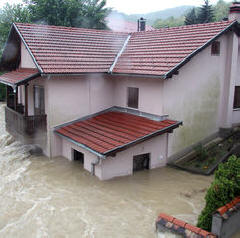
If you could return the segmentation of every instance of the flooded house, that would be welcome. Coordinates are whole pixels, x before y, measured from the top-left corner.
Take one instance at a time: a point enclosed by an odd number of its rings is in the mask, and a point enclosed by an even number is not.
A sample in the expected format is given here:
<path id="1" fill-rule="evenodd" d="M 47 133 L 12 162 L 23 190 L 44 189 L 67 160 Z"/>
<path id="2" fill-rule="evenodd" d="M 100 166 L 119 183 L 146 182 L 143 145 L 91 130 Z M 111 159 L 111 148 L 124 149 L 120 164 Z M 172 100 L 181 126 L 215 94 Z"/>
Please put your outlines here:
<path id="1" fill-rule="evenodd" d="M 135 171 L 165 166 L 168 161 L 179 157 L 199 142 L 215 137 L 221 128 L 230 128 L 240 123 L 240 37 L 240 3 L 234 2 L 230 9 L 229 20 L 218 22 L 145 31 L 145 21 L 139 21 L 139 31 L 130 33 L 18 23 L 13 24 L 1 59 L 0 66 L 6 73 L 0 76 L 0 82 L 7 85 L 7 104 L 5 110 L 6 127 L 10 134 L 26 143 L 38 144 L 48 157 L 63 156 L 70 160 L 77 160 L 83 164 L 84 168 L 102 180 L 109 179 L 118 176 L 130 175 Z"/>

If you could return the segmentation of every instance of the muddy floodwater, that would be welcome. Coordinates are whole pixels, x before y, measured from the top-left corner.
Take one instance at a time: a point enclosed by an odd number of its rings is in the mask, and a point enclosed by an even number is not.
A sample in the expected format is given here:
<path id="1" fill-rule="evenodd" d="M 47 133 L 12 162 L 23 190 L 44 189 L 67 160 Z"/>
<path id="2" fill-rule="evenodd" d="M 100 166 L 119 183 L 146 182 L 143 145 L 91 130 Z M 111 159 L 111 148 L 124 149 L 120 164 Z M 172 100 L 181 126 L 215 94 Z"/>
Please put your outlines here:
<path id="1" fill-rule="evenodd" d="M 108 181 L 100 181 L 82 168 L 78 162 L 71 162 L 61 157 L 50 159 L 43 156 L 39 157 L 30 156 L 28 152 L 29 147 L 13 140 L 11 136 L 6 133 L 4 123 L 4 105 L 0 103 L 0 237 L 25 237 L 37 237 L 41 238 L 52 237 L 110 238 L 121 237 L 126 238 L 141 237 L 146 238 L 159 237 L 155 232 L 155 220 L 161 211 L 175 216 L 188 222 L 195 224 L 199 213 L 204 205 L 204 196 L 207 188 L 212 181 L 212 177 L 200 176 L 166 167 L 149 171 L 138 172 L 131 176 L 119 178 Z"/>

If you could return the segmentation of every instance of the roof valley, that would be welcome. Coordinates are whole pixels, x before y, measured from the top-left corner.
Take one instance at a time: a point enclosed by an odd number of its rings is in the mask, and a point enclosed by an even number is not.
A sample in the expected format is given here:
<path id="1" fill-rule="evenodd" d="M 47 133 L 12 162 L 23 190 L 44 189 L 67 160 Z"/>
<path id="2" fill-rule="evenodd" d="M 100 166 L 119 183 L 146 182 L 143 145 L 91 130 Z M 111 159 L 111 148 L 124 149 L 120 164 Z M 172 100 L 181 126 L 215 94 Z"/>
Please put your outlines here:
<path id="1" fill-rule="evenodd" d="M 131 37 L 131 33 L 130 33 L 124 43 L 122 48 L 121 49 L 118 53 L 115 59 L 108 72 L 108 73 L 112 73 L 113 70 L 119 58 L 122 54 L 127 46 L 128 43 Z"/>

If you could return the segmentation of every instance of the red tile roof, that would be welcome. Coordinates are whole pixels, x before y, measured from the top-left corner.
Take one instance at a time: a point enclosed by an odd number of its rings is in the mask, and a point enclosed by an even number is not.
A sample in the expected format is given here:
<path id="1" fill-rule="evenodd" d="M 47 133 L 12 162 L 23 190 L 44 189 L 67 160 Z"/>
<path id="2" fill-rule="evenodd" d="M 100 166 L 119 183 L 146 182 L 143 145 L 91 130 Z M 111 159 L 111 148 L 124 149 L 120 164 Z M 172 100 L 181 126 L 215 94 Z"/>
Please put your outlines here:
<path id="1" fill-rule="evenodd" d="M 14 85 L 18 84 L 19 83 L 24 80 L 26 80 L 35 76 L 37 77 L 38 73 L 39 74 L 37 69 L 31 69 L 21 68 L 14 71 L 13 71 L 6 73 L 2 75 L 0 75 L 0 82 L 7 84 Z"/>
<path id="2" fill-rule="evenodd" d="M 237 23 L 230 21 L 218 22 L 178 27 L 166 28 L 152 31 L 138 32 L 131 33 L 131 36 L 121 56 L 115 61 L 118 54 L 122 49 L 128 37 L 127 33 L 88 29 L 74 28 L 16 23 L 16 27 L 25 41 L 34 57 L 41 71 L 46 74 L 57 73 L 108 73 L 112 65 L 115 65 L 112 72 L 115 73 L 147 75 L 151 75 L 160 76 L 164 78 L 171 76 L 172 71 L 178 69 L 184 64 L 200 50 L 217 37 Z"/>
<path id="3" fill-rule="evenodd" d="M 159 227 L 164 228 L 176 234 L 178 234 L 182 236 L 182 237 L 211 238 L 216 238 L 218 237 L 214 234 L 210 232 L 204 230 L 200 228 L 187 223 L 184 221 L 176 218 L 172 216 L 168 215 L 164 213 L 160 213 L 158 217 L 156 223 L 157 230 Z"/>
<path id="4" fill-rule="evenodd" d="M 30 49 L 38 64 L 44 73 L 72 73 L 95 72 L 108 72 L 109 69 L 125 41 L 128 34 L 126 33 L 119 33 L 110 31 L 76 28 L 30 24 L 15 23 L 16 26 L 26 43 Z"/>
<path id="5" fill-rule="evenodd" d="M 123 148 L 130 144 L 134 144 L 141 141 L 151 137 L 151 136 L 158 135 L 171 130 L 179 126 L 181 123 L 176 121 L 170 120 L 157 121 L 151 120 L 147 118 L 127 113 L 114 111 L 110 111 L 90 118 L 82 121 L 74 122 L 72 124 L 61 127 L 56 130 L 57 133 L 68 138 L 89 148 L 94 151 L 103 155 L 107 155 L 111 152 L 117 151 L 119 148 Z"/>
<path id="6" fill-rule="evenodd" d="M 234 22 L 230 21 L 221 21 L 223 22 L 218 22 L 177 27 L 167 28 L 163 28 L 158 30 L 146 32 L 136 32 L 132 34 L 127 46 L 114 68 L 113 72 L 118 73 L 136 74 L 157 75 L 165 75 L 192 53 L 201 47 L 228 27 Z"/>

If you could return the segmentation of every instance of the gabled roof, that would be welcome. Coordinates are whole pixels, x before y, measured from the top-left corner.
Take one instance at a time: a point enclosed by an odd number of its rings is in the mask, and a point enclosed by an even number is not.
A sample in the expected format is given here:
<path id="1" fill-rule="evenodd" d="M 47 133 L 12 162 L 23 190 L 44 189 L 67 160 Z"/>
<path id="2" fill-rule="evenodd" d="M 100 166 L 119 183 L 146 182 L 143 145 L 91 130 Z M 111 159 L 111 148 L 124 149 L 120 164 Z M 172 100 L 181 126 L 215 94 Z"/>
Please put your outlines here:
<path id="1" fill-rule="evenodd" d="M 119 74 L 142 75 L 155 76 L 161 78 L 168 78 L 200 51 L 208 46 L 213 41 L 238 24 L 236 21 L 223 21 L 219 22 L 202 24 L 161 29 L 152 31 L 127 33 L 88 29 L 53 26 L 30 24 L 16 23 L 12 29 L 18 33 L 28 50 L 41 74 L 69 74 L 92 73 L 106 73 Z"/>
<path id="2" fill-rule="evenodd" d="M 40 76 L 40 74 L 37 69 L 25 69 L 27 68 L 21 69 L 21 68 L 14 71 L 9 72 L 2 75 L 0 75 L 0 82 L 8 85 L 13 87 L 22 84 L 20 83 L 26 82 L 30 80 L 39 76 Z"/>
<path id="3" fill-rule="evenodd" d="M 209 45 L 214 39 L 222 34 L 232 26 L 235 23 L 231 21 L 221 21 L 223 22 L 218 22 L 177 27 L 159 29 L 154 31 L 138 32 L 132 33 L 131 37 L 123 53 L 119 58 L 113 70 L 113 73 L 139 74 L 148 75 L 158 75 L 166 78 L 173 70 L 178 68 L 183 63 L 200 50 Z"/>
<path id="4" fill-rule="evenodd" d="M 128 34 L 126 33 L 120 33 L 109 31 L 64 27 L 29 24 L 15 23 L 16 27 L 35 59 L 41 71 L 46 74 L 57 73 L 78 73 L 101 72 L 107 72 L 112 64 L 116 55 L 120 50 Z"/>
<path id="5" fill-rule="evenodd" d="M 101 156 L 106 156 L 111 155 L 119 151 L 146 140 L 158 135 L 169 132 L 183 123 L 180 122 L 166 119 L 161 121 L 157 121 L 140 116 L 118 111 L 107 111 L 83 120 L 76 121 L 59 127 L 55 130 L 56 133 L 89 150 Z"/>

